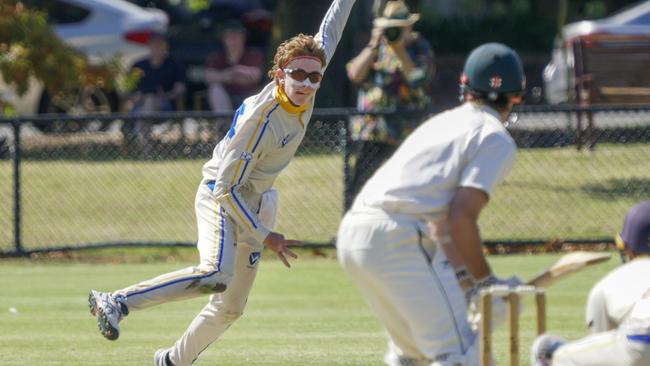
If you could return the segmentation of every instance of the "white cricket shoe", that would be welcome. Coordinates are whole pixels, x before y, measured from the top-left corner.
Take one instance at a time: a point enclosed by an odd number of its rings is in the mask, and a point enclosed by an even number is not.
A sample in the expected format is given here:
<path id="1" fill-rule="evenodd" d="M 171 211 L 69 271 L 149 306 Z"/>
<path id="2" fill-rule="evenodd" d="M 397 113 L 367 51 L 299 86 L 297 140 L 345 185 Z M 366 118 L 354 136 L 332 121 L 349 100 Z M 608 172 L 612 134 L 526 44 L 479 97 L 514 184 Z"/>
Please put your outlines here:
<path id="1" fill-rule="evenodd" d="M 154 360 L 153 365 L 156 366 L 174 366 L 171 364 L 166 362 L 166 358 L 168 354 L 169 350 L 167 349 L 158 349 L 154 354 Z"/>
<path id="2" fill-rule="evenodd" d="M 566 343 L 564 339 L 555 335 L 545 333 L 536 338 L 532 345 L 530 354 L 531 366 L 551 366 L 553 353 L 562 345 Z"/>
<path id="3" fill-rule="evenodd" d="M 88 303 L 91 314 L 97 318 L 98 328 L 104 337 L 110 340 L 116 340 L 119 336 L 119 322 L 123 319 L 122 306 L 113 297 L 110 293 L 108 293 L 92 290 L 89 292 Z"/>

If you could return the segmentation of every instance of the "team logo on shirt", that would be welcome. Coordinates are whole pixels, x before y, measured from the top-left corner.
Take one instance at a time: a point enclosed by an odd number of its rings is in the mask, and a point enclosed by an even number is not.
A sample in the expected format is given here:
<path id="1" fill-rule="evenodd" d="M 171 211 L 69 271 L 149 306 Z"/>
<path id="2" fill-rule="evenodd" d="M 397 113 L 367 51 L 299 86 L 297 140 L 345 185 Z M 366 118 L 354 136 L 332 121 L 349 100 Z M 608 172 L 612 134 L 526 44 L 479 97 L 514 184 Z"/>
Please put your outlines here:
<path id="1" fill-rule="evenodd" d="M 254 266 L 259 260 L 261 256 L 261 253 L 259 252 L 252 252 L 249 257 L 249 262 L 251 266 Z"/>
<path id="2" fill-rule="evenodd" d="M 283 147 L 290 141 L 291 137 L 290 135 L 287 135 L 281 139 L 280 142 L 281 147 Z"/>
<path id="3" fill-rule="evenodd" d="M 244 151 L 240 154 L 239 158 L 240 160 L 249 161 L 253 159 L 253 155 L 251 153 Z"/>

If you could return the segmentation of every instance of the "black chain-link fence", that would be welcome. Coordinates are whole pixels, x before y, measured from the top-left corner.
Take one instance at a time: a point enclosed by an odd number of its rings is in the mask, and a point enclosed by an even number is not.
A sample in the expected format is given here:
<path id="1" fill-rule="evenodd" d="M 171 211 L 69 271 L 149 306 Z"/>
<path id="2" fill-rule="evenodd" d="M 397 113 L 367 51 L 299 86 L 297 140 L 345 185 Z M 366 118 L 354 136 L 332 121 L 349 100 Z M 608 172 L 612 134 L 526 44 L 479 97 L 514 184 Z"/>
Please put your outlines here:
<path id="1" fill-rule="evenodd" d="M 213 148 L 230 125 L 230 116 L 191 112 L 143 117 L 124 115 L 66 118 L 53 116 L 28 119 L 0 120 L 0 207 L 0 253 L 11 254 L 65 247 L 81 248 L 108 245 L 192 245 L 196 236 L 193 202 L 202 166 L 210 157 Z M 480 221 L 484 239 L 494 242 L 526 242 L 559 239 L 577 241 L 608 240 L 620 228 L 625 211 L 636 202 L 650 198 L 650 107 L 579 108 L 522 107 L 517 111 L 517 121 L 508 126 L 520 149 L 514 169 L 504 184 L 498 187 Z M 358 142 L 350 141 L 346 123 L 354 111 L 345 109 L 315 110 L 304 141 L 297 155 L 275 183 L 281 197 L 277 231 L 312 244 L 330 244 L 345 206 L 351 202 L 350 173 L 355 167 Z"/>

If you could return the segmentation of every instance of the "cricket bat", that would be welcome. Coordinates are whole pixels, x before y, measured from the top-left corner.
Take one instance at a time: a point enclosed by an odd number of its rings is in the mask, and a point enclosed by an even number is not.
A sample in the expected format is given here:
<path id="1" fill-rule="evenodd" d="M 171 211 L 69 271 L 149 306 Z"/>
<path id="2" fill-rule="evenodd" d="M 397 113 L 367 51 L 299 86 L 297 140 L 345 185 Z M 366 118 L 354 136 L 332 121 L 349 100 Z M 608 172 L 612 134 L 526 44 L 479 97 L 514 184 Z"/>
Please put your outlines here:
<path id="1" fill-rule="evenodd" d="M 563 256 L 551 266 L 528 281 L 526 284 L 538 287 L 547 287 L 564 277 L 572 273 L 574 273 L 588 266 L 604 262 L 611 258 L 611 253 L 576 251 L 567 254 Z"/>

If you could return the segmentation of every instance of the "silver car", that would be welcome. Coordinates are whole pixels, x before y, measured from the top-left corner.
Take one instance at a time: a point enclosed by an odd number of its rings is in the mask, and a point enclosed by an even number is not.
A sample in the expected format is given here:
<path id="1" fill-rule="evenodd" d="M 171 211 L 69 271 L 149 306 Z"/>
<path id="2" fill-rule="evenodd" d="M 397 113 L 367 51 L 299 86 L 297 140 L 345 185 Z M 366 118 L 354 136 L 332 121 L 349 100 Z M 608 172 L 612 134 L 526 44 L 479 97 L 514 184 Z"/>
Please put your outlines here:
<path id="1" fill-rule="evenodd" d="M 167 29 L 168 21 L 167 15 L 162 10 L 142 8 L 123 0 L 51 0 L 47 1 L 23 0 L 26 6 L 46 11 L 48 21 L 52 26 L 56 34 L 66 43 L 86 54 L 93 61 L 111 60 L 117 58 L 125 69 L 129 68 L 138 60 L 146 56 L 148 52 L 146 45 L 150 35 L 156 32 L 163 32 Z M 36 80 L 31 80 L 27 94 L 19 97 L 12 88 L 4 84 L 0 77 L 0 94 L 2 98 L 12 104 L 19 115 L 31 115 L 39 113 L 66 113 L 70 114 L 103 113 L 114 111 L 118 108 L 118 97 L 115 93 L 93 88 L 86 88 L 73 95 L 52 98 L 44 89 L 43 85 Z"/>
<path id="2" fill-rule="evenodd" d="M 557 39 L 550 63 L 545 67 L 543 76 L 545 87 L 545 95 L 548 103 L 555 104 L 574 101 L 575 69 L 575 63 L 573 45 L 575 40 L 581 40 L 584 44 L 588 44 L 590 40 L 612 40 L 611 44 L 615 47 L 617 43 L 622 46 L 621 52 L 625 52 L 626 44 L 620 40 L 631 40 L 635 42 L 650 42 L 650 0 L 639 3 L 603 19 L 583 21 L 569 24 L 563 27 L 561 34 Z M 618 64 L 619 69 L 624 69 L 625 65 Z M 628 71 L 636 72 L 632 66 Z M 630 75 L 631 80 L 635 79 L 635 75 Z"/>

